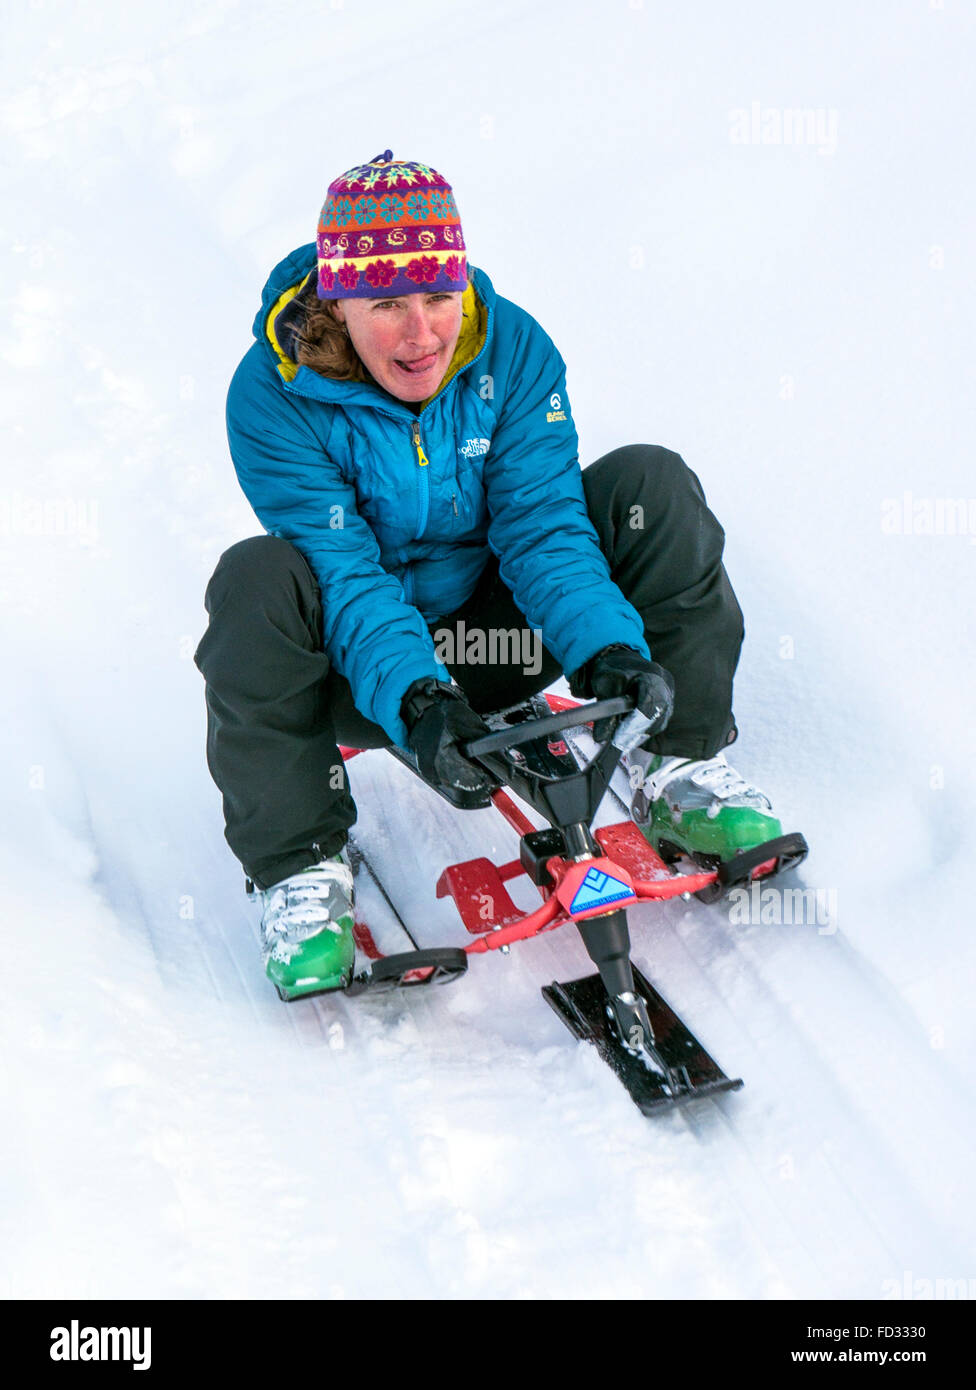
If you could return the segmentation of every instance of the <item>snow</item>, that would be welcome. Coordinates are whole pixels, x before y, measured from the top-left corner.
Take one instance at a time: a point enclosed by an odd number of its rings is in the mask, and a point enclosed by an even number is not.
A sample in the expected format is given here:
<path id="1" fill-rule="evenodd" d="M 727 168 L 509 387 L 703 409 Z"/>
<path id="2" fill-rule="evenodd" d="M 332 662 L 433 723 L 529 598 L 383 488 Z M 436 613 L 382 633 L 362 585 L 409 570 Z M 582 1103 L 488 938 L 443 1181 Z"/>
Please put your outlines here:
<path id="1" fill-rule="evenodd" d="M 0 569 L 8 700 L 0 730 L 5 967 L 0 980 L 0 1295 L 9 1297 L 532 1297 L 878 1298 L 919 1281 L 972 1280 L 974 1239 L 973 788 L 973 528 L 925 529 L 936 505 L 961 498 L 972 512 L 974 190 L 964 171 L 973 11 L 960 3 L 674 5 L 356 1 L 263 6 L 216 0 L 156 7 L 40 0 L 5 15 L 0 115 L 6 152 Z M 746 1078 L 743 1092 L 650 1122 L 542 1002 L 539 985 L 588 970 L 570 929 L 473 962 L 465 981 L 433 994 L 281 1005 L 262 972 L 255 907 L 245 900 L 205 763 L 203 687 L 191 657 L 204 626 L 203 589 L 222 549 L 259 528 L 237 487 L 223 437 L 223 402 L 270 265 L 311 236 L 328 180 L 387 146 L 442 169 L 454 185 L 473 262 L 542 322 L 565 356 L 585 461 L 635 439 L 677 448 L 698 474 L 728 534 L 727 563 L 747 618 L 732 760 L 812 843 L 801 881 L 836 905 L 830 922 L 731 922 L 728 909 L 678 902 L 634 914 L 635 958 L 726 1069 Z M 433 880 L 450 856 L 511 855 L 514 838 L 486 812 L 455 817 L 380 753 L 352 765 L 363 838 L 429 944 L 464 938 Z M 786 140 L 785 112 L 807 109 L 816 117 Z"/>

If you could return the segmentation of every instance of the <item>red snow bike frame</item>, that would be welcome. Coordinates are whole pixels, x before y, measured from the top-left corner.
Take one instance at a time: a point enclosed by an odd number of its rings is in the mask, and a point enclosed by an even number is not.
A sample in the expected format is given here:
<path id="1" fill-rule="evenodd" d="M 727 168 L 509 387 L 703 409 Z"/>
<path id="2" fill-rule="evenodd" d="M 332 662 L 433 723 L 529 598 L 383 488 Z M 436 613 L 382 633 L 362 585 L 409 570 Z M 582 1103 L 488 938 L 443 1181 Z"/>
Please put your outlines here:
<path id="1" fill-rule="evenodd" d="M 519 858 L 498 866 L 483 856 L 447 866 L 437 880 L 437 896 L 451 896 L 472 939 L 467 946 L 422 949 L 381 957 L 347 984 L 347 994 L 450 982 L 466 972 L 471 955 L 501 949 L 572 921 L 598 974 L 543 987 L 543 996 L 576 1038 L 594 1044 L 644 1114 L 707 1095 L 738 1089 L 743 1081 L 726 1075 L 631 960 L 627 907 L 682 895 L 719 896 L 728 886 L 799 863 L 808 850 L 802 835 L 784 835 L 700 872 L 674 873 L 630 819 L 591 831 L 591 825 L 622 754 L 636 746 L 653 726 L 627 696 L 580 705 L 561 697 L 547 696 L 498 714 L 502 726 L 462 745 L 462 754 L 489 773 L 491 790 L 467 791 L 426 783 L 454 806 L 471 809 L 493 805 L 520 836 Z M 581 768 L 560 734 L 567 727 L 591 724 L 598 752 Z M 537 886 L 543 902 L 532 912 L 522 912 L 510 897 L 505 883 L 525 873 Z M 550 824 L 538 830 L 503 789 L 507 786 Z M 391 753 L 420 776 L 415 759 L 395 747 Z M 358 750 L 344 749 L 344 759 Z"/>
<path id="2" fill-rule="evenodd" d="M 791 845 L 774 842 L 715 869 L 689 873 L 674 872 L 630 819 L 589 832 L 589 826 L 621 755 L 621 724 L 584 768 L 577 768 L 557 730 L 626 715 L 640 720 L 627 696 L 581 705 L 572 699 L 546 694 L 550 716 L 527 720 L 468 743 L 463 752 L 489 770 L 498 783 L 510 785 L 527 803 L 550 820 L 550 829 L 537 829 L 501 786 L 466 803 L 484 807 L 490 802 L 521 837 L 520 858 L 498 865 L 483 856 L 447 866 L 436 881 L 437 897 L 452 896 L 467 931 L 477 938 L 462 948 L 467 955 L 501 949 L 568 923 L 608 917 L 635 905 L 708 891 L 717 898 L 730 883 L 759 877 L 796 862 Z M 555 776 L 512 763 L 510 749 L 544 740 Z M 524 873 L 536 884 L 543 902 L 526 914 L 512 900 L 504 884 Z M 418 968 L 406 969 L 397 982 L 402 985 L 432 983 L 439 971 L 418 961 Z M 416 772 L 416 765 L 396 750 L 391 751 Z M 345 761 L 362 750 L 342 748 Z M 444 979 L 461 972 L 447 969 Z M 466 804 L 447 795 L 453 805 Z"/>

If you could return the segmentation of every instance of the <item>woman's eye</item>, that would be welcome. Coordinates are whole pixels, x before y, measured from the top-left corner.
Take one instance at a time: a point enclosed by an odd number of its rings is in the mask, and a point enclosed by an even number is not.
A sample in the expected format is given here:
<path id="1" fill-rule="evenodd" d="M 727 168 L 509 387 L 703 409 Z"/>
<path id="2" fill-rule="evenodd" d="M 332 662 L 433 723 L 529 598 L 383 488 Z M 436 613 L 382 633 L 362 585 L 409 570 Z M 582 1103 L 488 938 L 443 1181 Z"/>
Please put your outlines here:
<path id="1" fill-rule="evenodd" d="M 389 310 L 401 307 L 397 301 L 382 301 L 372 307 L 376 310 Z M 427 303 L 437 305 L 449 302 L 450 298 L 449 294 L 438 294 L 440 295 L 430 297 Z"/>

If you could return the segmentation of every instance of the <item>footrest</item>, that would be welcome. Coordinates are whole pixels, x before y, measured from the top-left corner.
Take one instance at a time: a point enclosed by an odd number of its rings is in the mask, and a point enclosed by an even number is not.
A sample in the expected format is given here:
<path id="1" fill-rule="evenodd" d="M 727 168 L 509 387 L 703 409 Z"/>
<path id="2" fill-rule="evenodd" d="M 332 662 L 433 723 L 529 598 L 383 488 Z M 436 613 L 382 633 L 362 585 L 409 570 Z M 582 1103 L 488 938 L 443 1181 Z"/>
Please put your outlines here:
<path id="1" fill-rule="evenodd" d="M 467 930 L 479 935 L 495 927 L 505 926 L 519 920 L 526 915 L 510 898 L 496 865 L 488 858 L 478 858 L 452 865 L 444 870 L 437 881 L 436 897 L 452 896 Z"/>
<path id="2" fill-rule="evenodd" d="M 634 879 L 643 881 L 669 879 L 674 876 L 672 871 L 650 844 L 633 821 L 627 821 L 599 828 L 594 831 L 594 837 L 608 858 L 627 870 Z"/>
<path id="3" fill-rule="evenodd" d="M 468 959 L 466 952 L 458 948 L 431 948 L 385 956 L 375 961 L 370 970 L 354 978 L 346 989 L 348 996 L 367 992 L 385 992 L 393 989 L 449 983 L 467 971 Z"/>
<path id="4" fill-rule="evenodd" d="M 727 887 L 749 881 L 756 870 L 771 863 L 766 873 L 779 873 L 796 866 L 804 860 L 808 852 L 808 846 L 803 834 L 794 832 L 767 841 L 750 850 L 738 854 L 720 864 L 717 869 L 718 882 Z"/>

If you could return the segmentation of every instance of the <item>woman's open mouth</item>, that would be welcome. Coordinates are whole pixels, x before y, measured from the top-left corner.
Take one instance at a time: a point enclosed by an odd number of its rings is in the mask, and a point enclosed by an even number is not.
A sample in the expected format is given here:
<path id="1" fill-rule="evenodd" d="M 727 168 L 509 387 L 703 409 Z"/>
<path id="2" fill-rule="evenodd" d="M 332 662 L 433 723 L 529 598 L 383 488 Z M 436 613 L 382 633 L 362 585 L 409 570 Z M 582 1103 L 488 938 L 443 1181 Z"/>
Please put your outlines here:
<path id="1" fill-rule="evenodd" d="M 394 359 L 396 365 L 407 374 L 415 376 L 420 376 L 431 370 L 438 360 L 438 354 L 434 353 L 422 358 L 407 362 L 400 359 Z"/>

